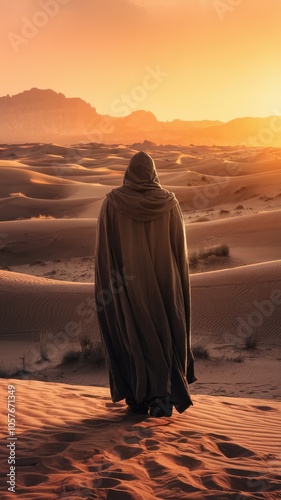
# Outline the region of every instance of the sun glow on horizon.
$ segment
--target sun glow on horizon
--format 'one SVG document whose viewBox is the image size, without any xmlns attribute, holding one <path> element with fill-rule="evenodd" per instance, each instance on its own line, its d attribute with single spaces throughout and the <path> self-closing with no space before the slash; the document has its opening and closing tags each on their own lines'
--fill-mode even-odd
<svg viewBox="0 0 281 500">
<path fill-rule="evenodd" d="M 221 12 L 212 0 L 195 1 L 167 0 L 150 2 L 145 0 L 108 0 L 102 3 L 96 0 L 75 0 L 59 5 L 60 0 L 55 0 L 58 8 L 52 15 L 41 8 L 45 0 L 40 3 L 29 0 L 15 0 L 12 4 L 1 1 L 2 13 L 0 23 L 2 35 L 2 76 L 0 84 L 0 95 L 13 95 L 33 87 L 50 88 L 69 97 L 80 97 L 97 109 L 98 113 L 113 116 L 125 116 L 137 110 L 151 111 L 160 121 L 185 120 L 219 120 L 224 122 L 243 116 L 263 117 L 275 114 L 275 110 L 281 108 L 280 96 L 281 80 L 279 53 L 281 42 L 281 3 L 275 0 L 251 0 L 238 2 L 236 7 L 231 7 L 228 0 L 219 3 L 228 6 Z"/>
</svg>

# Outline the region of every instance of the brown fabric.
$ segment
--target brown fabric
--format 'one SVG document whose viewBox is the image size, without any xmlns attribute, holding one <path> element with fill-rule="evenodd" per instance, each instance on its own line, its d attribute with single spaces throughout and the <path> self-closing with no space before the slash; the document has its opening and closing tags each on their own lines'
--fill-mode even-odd
<svg viewBox="0 0 281 500">
<path fill-rule="evenodd" d="M 180 413 L 192 404 L 188 391 L 188 383 L 195 382 L 193 359 L 190 344 L 190 307 L 189 280 L 184 225 L 181 211 L 174 194 L 161 188 L 156 172 L 153 160 L 142 151 L 132 158 L 126 171 L 123 186 L 111 191 L 103 203 L 98 221 L 97 234 L 95 287 L 96 305 L 101 334 L 104 343 L 109 368 L 111 395 L 114 402 L 127 398 L 134 398 L 138 403 L 158 397 L 169 397 Z"/>
</svg>

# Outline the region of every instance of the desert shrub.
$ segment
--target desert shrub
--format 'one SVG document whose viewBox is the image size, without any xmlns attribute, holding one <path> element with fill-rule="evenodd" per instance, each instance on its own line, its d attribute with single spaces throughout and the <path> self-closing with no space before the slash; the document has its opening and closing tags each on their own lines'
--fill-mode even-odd
<svg viewBox="0 0 281 500">
<path fill-rule="evenodd" d="M 27 197 L 24 193 L 20 192 L 13 192 L 8 194 L 10 195 L 8 196 L 16 198 L 17 197 L 25 198 Z"/>
<path fill-rule="evenodd" d="M 0 379 L 6 379 L 13 378 L 16 376 L 17 376 L 19 370 L 18 369 L 6 368 L 2 365 L 0 368 Z"/>
<path fill-rule="evenodd" d="M 232 358 L 232 361 L 237 363 L 241 363 L 244 362 L 244 358 L 240 355 L 234 358 Z"/>
<path fill-rule="evenodd" d="M 79 360 L 81 356 L 81 351 L 79 350 L 71 350 L 67 352 L 63 355 L 63 357 L 62 362 L 65 363 L 71 363 L 71 362 Z"/>
<path fill-rule="evenodd" d="M 81 330 L 80 337 L 80 343 L 82 350 L 82 355 L 84 359 L 86 359 L 94 364 L 99 364 L 105 362 L 105 357 L 103 347 L 101 341 L 94 341 L 91 334 Z"/>
<path fill-rule="evenodd" d="M 31 217 L 31 220 L 49 219 L 53 219 L 56 217 L 51 216 L 53 215 L 47 214 L 49 215 L 43 214 L 38 214 L 40 215 Z"/>
<path fill-rule="evenodd" d="M 227 244 L 223 243 L 222 244 L 204 248 L 199 250 L 200 251 L 195 251 L 191 253 L 189 259 L 189 263 L 191 267 L 195 267 L 201 259 L 202 260 L 207 259 L 212 256 L 219 257 L 228 257 L 229 255 L 229 247 Z"/>
<path fill-rule="evenodd" d="M 200 345 L 193 347 L 192 350 L 195 358 L 210 359 L 210 357 L 209 353 L 207 349 Z"/>
<path fill-rule="evenodd" d="M 45 361 L 49 360 L 48 346 L 53 343 L 53 337 L 50 331 L 44 331 L 40 333 L 40 342 L 39 340 L 40 356 L 42 361 Z"/>
<path fill-rule="evenodd" d="M 197 219 L 192 222 L 208 222 L 210 219 L 206 216 L 202 216 Z"/>
<path fill-rule="evenodd" d="M 254 349 L 256 349 L 258 343 L 257 336 L 256 334 L 251 334 L 250 336 L 245 339 L 245 348 L 249 350 Z"/>
<path fill-rule="evenodd" d="M 227 244 L 219 244 L 221 245 L 210 246 L 212 247 L 207 247 L 199 251 L 198 255 L 199 259 L 205 259 L 211 256 L 224 257 L 230 256 L 229 255 L 229 248 Z"/>
<path fill-rule="evenodd" d="M 192 267 L 196 267 L 196 266 L 198 263 L 198 252 L 195 251 L 193 252 L 189 255 L 189 265 Z"/>
</svg>

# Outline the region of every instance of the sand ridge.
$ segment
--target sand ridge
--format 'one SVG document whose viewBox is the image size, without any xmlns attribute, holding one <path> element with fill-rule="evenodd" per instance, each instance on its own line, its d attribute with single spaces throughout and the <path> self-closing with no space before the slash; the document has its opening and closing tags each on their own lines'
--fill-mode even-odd
<svg viewBox="0 0 281 500">
<path fill-rule="evenodd" d="M 17 498 L 29 500 L 49 500 L 58 498 L 132 500 L 189 498 L 194 499 L 278 499 L 281 491 L 280 456 L 280 385 L 281 263 L 280 256 L 281 234 L 281 154 L 278 148 L 217 147 L 197 146 L 161 146 L 145 143 L 131 146 L 90 144 L 68 147 L 52 144 L 2 145 L 0 149 L 0 312 L 1 376 L 14 378 L 0 380 L 1 401 L 5 401 L 9 382 L 16 386 L 18 447 L 17 476 Z M 189 254 L 211 246 L 229 245 L 229 255 L 223 258 L 212 255 L 191 269 L 192 333 L 199 382 L 190 386 L 194 406 L 182 415 L 160 420 L 125 415 L 124 401 L 114 405 L 110 398 L 107 369 L 103 365 L 85 357 L 81 349 L 88 339 L 99 350 L 100 339 L 94 302 L 95 233 L 99 209 L 108 191 L 122 183 L 125 169 L 132 154 L 145 148 L 154 157 L 161 183 L 178 197 L 184 215 Z M 7 466 L 7 450 L 3 436 L 0 454 L 1 500 L 15 498 L 2 486 Z M 1 429 L 6 429 L 5 405 L 1 412 Z M 77 356 L 67 361 L 64 356 L 73 353 Z"/>
</svg>

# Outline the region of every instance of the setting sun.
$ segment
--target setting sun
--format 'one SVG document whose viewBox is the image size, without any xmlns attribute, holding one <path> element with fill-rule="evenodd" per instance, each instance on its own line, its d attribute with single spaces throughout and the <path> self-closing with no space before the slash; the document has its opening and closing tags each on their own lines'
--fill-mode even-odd
<svg viewBox="0 0 281 500">
<path fill-rule="evenodd" d="M 159 68 L 166 76 L 144 91 L 138 90 L 132 106 L 123 108 L 123 113 L 141 109 L 152 111 L 159 120 L 172 120 L 178 118 L 186 120 L 217 119 L 224 121 L 243 116 L 271 116 L 275 107 L 279 108 L 281 81 L 279 51 L 281 40 L 280 22 L 281 6 L 277 0 L 219 1 L 210 0 L 172 1 L 118 0 L 101 2 L 84 0 L 56 1 L 56 7 L 49 1 L 15 0 L 9 3 L 3 2 L 1 20 L 2 51 L 0 95 L 14 94 L 33 87 L 50 88 L 69 97 L 81 97 L 95 107 L 99 113 L 119 116 L 123 114 L 114 103 L 142 86 L 147 73 L 147 68 Z"/>
</svg>

